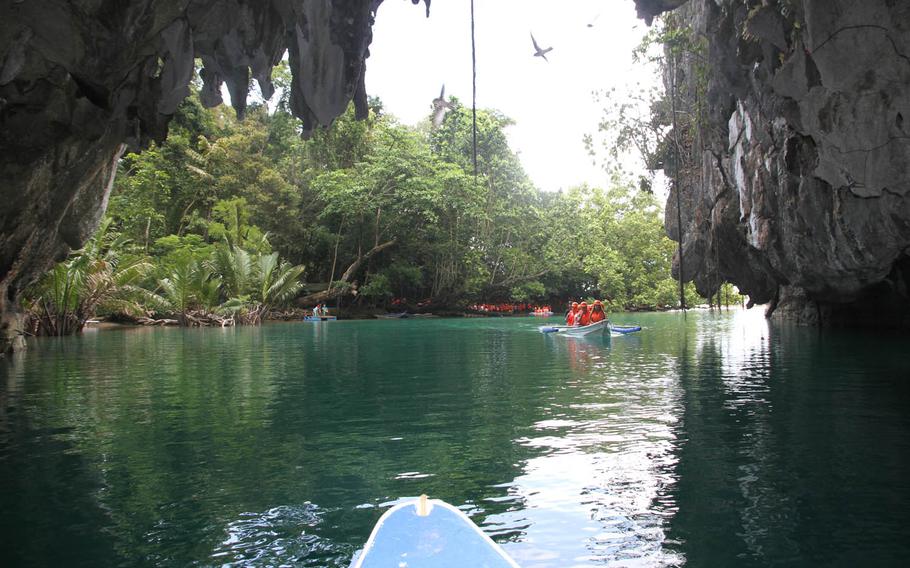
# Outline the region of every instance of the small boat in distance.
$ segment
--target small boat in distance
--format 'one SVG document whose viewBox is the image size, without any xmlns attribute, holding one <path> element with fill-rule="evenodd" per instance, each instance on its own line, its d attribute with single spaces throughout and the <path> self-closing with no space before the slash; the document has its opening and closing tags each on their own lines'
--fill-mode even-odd
<svg viewBox="0 0 910 568">
<path fill-rule="evenodd" d="M 531 314 L 532 316 L 549 317 L 554 315 L 554 312 L 550 311 L 532 311 Z"/>
<path fill-rule="evenodd" d="M 404 319 L 409 317 L 411 315 L 406 312 L 393 313 L 379 314 L 374 314 L 375 317 L 379 319 Z"/>
<path fill-rule="evenodd" d="M 308 315 L 303 318 L 303 321 L 313 322 L 328 321 L 332 321 L 337 320 L 337 316 L 320 316 Z"/>
<path fill-rule="evenodd" d="M 619 334 L 623 334 L 621 335 L 637 332 L 642 330 L 641 326 L 625 326 L 610 324 L 609 328 L 612 333 Z"/>
<path fill-rule="evenodd" d="M 518 564 L 513 560 L 463 512 L 451 505 L 440 500 L 428 500 L 426 495 L 421 495 L 419 499 L 399 504 L 386 511 L 378 521 L 362 551 L 353 561 L 350 568 L 398 567 L 451 568 L 474 567 L 499 568 L 518 568 Z"/>
</svg>

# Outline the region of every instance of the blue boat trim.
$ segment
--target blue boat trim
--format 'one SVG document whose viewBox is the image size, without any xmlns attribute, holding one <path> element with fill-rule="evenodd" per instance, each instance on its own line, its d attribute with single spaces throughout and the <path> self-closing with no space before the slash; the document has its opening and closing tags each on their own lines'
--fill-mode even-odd
<svg viewBox="0 0 910 568">
<path fill-rule="evenodd" d="M 427 500 L 422 496 L 425 508 L 420 515 L 421 500 L 410 501 L 396 505 L 384 513 L 374 528 L 362 551 L 352 563 L 350 568 L 396 567 L 451 568 L 471 567 L 502 568 L 518 568 L 518 564 L 512 559 L 462 511 L 441 500 Z"/>
</svg>

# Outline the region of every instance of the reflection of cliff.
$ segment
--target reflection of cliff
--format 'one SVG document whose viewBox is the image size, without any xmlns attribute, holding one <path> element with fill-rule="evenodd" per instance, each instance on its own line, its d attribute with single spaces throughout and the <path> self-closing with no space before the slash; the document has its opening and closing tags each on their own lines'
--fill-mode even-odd
<svg viewBox="0 0 910 568">
<path fill-rule="evenodd" d="M 699 126 L 705 147 L 681 182 L 686 272 L 706 294 L 722 280 L 732 281 L 759 303 L 779 302 L 778 313 L 811 323 L 861 322 L 876 325 L 910 325 L 910 86 L 910 5 L 890 0 L 792 0 L 785 2 L 691 0 L 675 12 L 685 26 L 707 42 L 702 56 L 684 58 L 679 82 L 683 98 L 702 97 L 699 104 L 706 108 L 706 123 Z M 654 13 L 676 6 L 678 1 L 636 0 L 641 11 Z M 676 193 L 668 199 L 668 230 L 676 238 Z"/>
<path fill-rule="evenodd" d="M 92 566 L 91 558 L 108 558 L 112 565 L 127 560 L 118 554 L 112 536 L 97 528 L 108 526 L 108 512 L 96 497 L 103 484 L 73 441 L 73 428 L 45 424 L 40 418 L 43 408 L 34 401 L 34 388 L 29 385 L 24 371 L 27 354 L 21 354 L 6 362 L 0 361 L 0 488 L 0 535 L 0 555 L 7 566 Z M 38 420 L 33 414 L 38 409 Z"/>
<path fill-rule="evenodd" d="M 901 384 L 910 371 L 907 361 L 896 354 L 899 343 L 848 336 L 821 336 L 806 328 L 767 327 L 753 320 L 722 329 L 703 330 L 693 351 L 680 358 L 679 374 L 683 390 L 683 416 L 677 435 L 681 439 L 676 470 L 678 482 L 671 493 L 678 508 L 667 537 L 676 541 L 688 564 L 701 566 L 842 565 L 889 565 L 891 555 L 903 556 L 909 548 L 901 534 L 908 521 L 906 472 L 908 467 L 905 412 L 907 401 Z"/>
<path fill-rule="evenodd" d="M 795 550 L 779 550 L 788 543 L 777 531 L 792 533 L 793 511 L 784 486 L 789 480 L 776 480 L 780 449 L 774 443 L 774 426 L 770 418 L 772 407 L 769 398 L 772 364 L 765 327 L 761 322 L 745 324 L 741 321 L 757 314 L 739 314 L 740 321 L 728 320 L 720 330 L 717 321 L 712 322 L 714 329 L 698 331 L 693 360 L 683 358 L 680 373 L 684 387 L 684 439 L 678 469 L 679 479 L 677 501 L 680 508 L 674 522 L 674 535 L 685 543 L 683 549 L 689 562 L 695 565 L 725 564 L 746 557 L 767 562 L 793 554 Z"/>
</svg>

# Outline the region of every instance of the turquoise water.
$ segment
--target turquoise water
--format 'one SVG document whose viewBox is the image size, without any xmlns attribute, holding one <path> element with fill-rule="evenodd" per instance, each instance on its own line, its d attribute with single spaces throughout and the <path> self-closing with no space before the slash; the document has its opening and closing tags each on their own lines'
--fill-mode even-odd
<svg viewBox="0 0 910 568">
<path fill-rule="evenodd" d="M 815 566 L 903 565 L 910 550 L 910 354 L 908 336 L 819 331 L 768 324 L 759 311 L 714 313 L 618 315 L 617 323 L 642 323 L 645 331 L 633 336 L 579 339 L 540 334 L 536 328 L 547 320 L 527 318 L 358 321 L 266 325 L 260 328 L 186 330 L 151 328 L 88 332 L 79 337 L 33 341 L 28 353 L 0 363 L 0 555 L 4 566 L 169 566 L 250 565 L 347 566 L 385 508 L 423 492 L 463 508 L 524 567 L 614 566 Z"/>
</svg>

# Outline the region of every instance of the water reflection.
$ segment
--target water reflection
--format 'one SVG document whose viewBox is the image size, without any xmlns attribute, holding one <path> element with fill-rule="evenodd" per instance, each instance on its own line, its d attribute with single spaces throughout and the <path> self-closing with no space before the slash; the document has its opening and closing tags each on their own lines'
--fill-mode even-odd
<svg viewBox="0 0 910 568">
<path fill-rule="evenodd" d="M 685 442 L 680 446 L 676 495 L 679 510 L 670 523 L 670 535 L 691 565 L 889 565 L 909 550 L 905 532 L 908 514 L 908 423 L 890 419 L 907 409 L 910 362 L 899 355 L 903 339 L 844 331 L 824 331 L 767 323 L 747 311 L 730 319 L 700 318 L 693 353 L 684 353 L 678 362 L 684 400 L 678 436 Z M 885 502 L 902 505 L 880 507 Z"/>
<path fill-rule="evenodd" d="M 637 336 L 574 338 L 540 334 L 540 320 L 416 320 L 284 325 L 228 330 L 141 329 L 38 342 L 24 356 L 0 363 L 0 472 L 0 555 L 14 564 L 95 565 L 114 563 L 160 565 L 346 565 L 385 508 L 424 492 L 462 507 L 525 567 L 816 564 L 886 564 L 910 551 L 902 531 L 910 522 L 909 363 L 900 339 L 769 326 L 758 312 L 636 315 L 646 329 Z"/>
<path fill-rule="evenodd" d="M 506 486 L 510 494 L 521 498 L 522 508 L 487 517 L 487 523 L 494 525 L 496 534 L 509 534 L 508 527 L 520 527 L 520 538 L 505 546 L 522 566 L 587 566 L 608 562 L 623 565 L 665 565 L 681 563 L 681 556 L 663 549 L 665 521 L 673 512 L 673 503 L 663 497 L 674 482 L 673 430 L 679 402 L 669 359 L 631 371 L 629 361 L 643 358 L 637 338 L 606 338 L 554 337 L 549 346 L 565 366 L 565 380 L 557 385 L 530 434 L 515 441 L 539 454 L 523 463 L 523 473 Z"/>
</svg>

